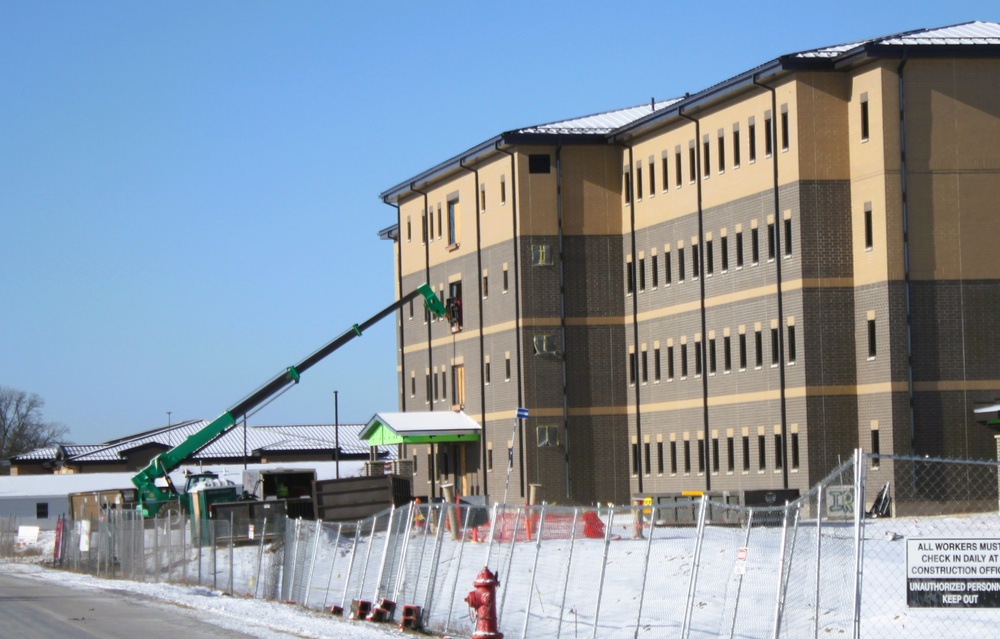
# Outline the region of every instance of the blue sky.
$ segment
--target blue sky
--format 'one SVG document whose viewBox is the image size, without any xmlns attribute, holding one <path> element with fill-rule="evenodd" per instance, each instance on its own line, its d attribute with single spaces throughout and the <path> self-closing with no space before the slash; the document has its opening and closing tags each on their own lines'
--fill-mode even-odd
<svg viewBox="0 0 1000 639">
<path fill-rule="evenodd" d="M 376 233 L 395 222 L 395 210 L 381 203 L 378 193 L 504 130 L 693 93 L 783 54 L 908 30 L 1000 18 L 996 1 L 932 3 L 896 2 L 603 2 L 62 2 L 7 0 L 0 10 L 0 384 L 39 394 L 46 402 L 43 418 L 66 424 L 75 443 L 94 443 L 166 424 L 167 419 L 214 418 L 261 384 L 393 301 L 392 247 Z M 336 389 L 341 423 L 365 422 L 377 411 L 395 410 L 395 335 L 389 318 L 303 375 L 300 385 L 250 419 L 257 424 L 333 423 Z"/>
</svg>

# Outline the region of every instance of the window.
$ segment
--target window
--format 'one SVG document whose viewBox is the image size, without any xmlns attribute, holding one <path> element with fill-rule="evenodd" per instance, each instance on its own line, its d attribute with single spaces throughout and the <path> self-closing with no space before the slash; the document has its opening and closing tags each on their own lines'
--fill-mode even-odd
<svg viewBox="0 0 1000 639">
<path fill-rule="evenodd" d="M 773 153 L 773 138 L 774 134 L 771 114 L 769 111 L 765 113 L 764 126 L 765 156 L 770 158 Z"/>
<path fill-rule="evenodd" d="M 628 358 L 628 363 L 629 383 L 632 387 L 636 384 L 637 372 L 637 356 L 634 351 L 629 353 Z"/>
<path fill-rule="evenodd" d="M 551 170 L 551 156 L 548 154 L 529 154 L 529 174 L 548 174 Z"/>
<path fill-rule="evenodd" d="M 505 176 L 502 174 L 500 182 L 500 204 L 503 205 L 506 203 L 506 187 Z"/>
<path fill-rule="evenodd" d="M 790 435 L 791 445 L 791 469 L 796 472 L 799 468 L 800 463 L 799 440 L 799 435 L 797 431 L 793 431 Z"/>
<path fill-rule="evenodd" d="M 670 471 L 672 475 L 676 475 L 677 471 L 677 448 L 676 441 L 670 441 Z"/>
<path fill-rule="evenodd" d="M 408 307 L 408 320 L 412 320 L 414 316 L 414 306 L 412 298 L 409 302 Z"/>
<path fill-rule="evenodd" d="M 482 296 L 484 299 L 489 297 L 489 284 L 488 273 L 483 273 L 482 280 Z"/>
<path fill-rule="evenodd" d="M 743 235 L 741 231 L 736 233 L 735 247 L 736 249 L 736 262 L 737 268 L 742 268 L 744 265 Z"/>
<path fill-rule="evenodd" d="M 671 344 L 667 348 L 667 377 L 668 381 L 672 381 L 674 378 L 675 369 L 674 360 L 674 348 Z"/>
<path fill-rule="evenodd" d="M 788 357 L 788 363 L 793 365 L 796 361 L 796 352 L 795 329 L 794 324 L 788 324 L 788 341 L 787 345 Z"/>
<path fill-rule="evenodd" d="M 538 426 L 536 430 L 538 448 L 539 447 L 554 446 L 558 446 L 559 441 L 558 436 L 558 427 L 553 425 Z"/>
<path fill-rule="evenodd" d="M 766 468 L 766 438 L 764 434 L 760 433 L 758 436 L 758 472 L 763 472 Z"/>
<path fill-rule="evenodd" d="M 460 407 L 464 407 L 465 403 L 465 382 L 464 365 L 453 365 L 451 374 L 452 384 L 452 405 Z"/>
<path fill-rule="evenodd" d="M 678 269 L 679 281 L 683 282 L 685 278 L 684 248 L 679 246 L 678 251 Z"/>
<path fill-rule="evenodd" d="M 682 184 L 682 170 L 681 153 L 679 145 L 675 152 L 675 184 L 677 188 L 680 188 Z"/>
<path fill-rule="evenodd" d="M 721 269 L 723 273 L 727 272 L 729 267 L 728 246 L 728 236 L 723 235 L 720 239 L 721 243 L 720 249 L 721 265 Z"/>
<path fill-rule="evenodd" d="M 697 279 L 700 275 L 699 244 L 692 244 L 691 250 L 692 258 L 692 274 L 693 278 Z"/>
<path fill-rule="evenodd" d="M 684 463 L 684 473 L 688 475 L 691 471 L 690 448 L 690 441 L 685 439 L 683 443 Z"/>
<path fill-rule="evenodd" d="M 720 460 L 719 441 L 718 437 L 712 437 L 712 473 L 719 473 L 720 464 Z"/>
<path fill-rule="evenodd" d="M 554 264 L 553 257 L 550 245 L 546 244 L 533 244 L 531 247 L 531 264 L 534 266 L 550 266 Z"/>
<path fill-rule="evenodd" d="M 775 327 L 771 329 L 771 342 L 772 358 L 771 365 L 776 366 L 779 362 L 779 329 Z"/>
<path fill-rule="evenodd" d="M 689 179 L 690 183 L 694 183 L 697 176 L 697 168 L 696 149 L 695 142 L 691 140 L 689 147 Z"/>
<path fill-rule="evenodd" d="M 745 435 L 742 438 L 742 468 L 743 472 L 749 472 L 750 468 L 750 457 L 749 436 Z"/>
<path fill-rule="evenodd" d="M 867 320 L 868 346 L 868 359 L 874 359 L 877 354 L 876 331 L 875 319 L 872 318 Z"/>
<path fill-rule="evenodd" d="M 433 396 L 433 401 L 437 402 L 439 398 L 440 387 L 439 386 L 439 381 L 436 372 L 432 374 Z"/>
<path fill-rule="evenodd" d="M 874 455 L 880 455 L 880 440 L 878 427 L 871 430 L 871 453 Z M 873 457 L 872 462 L 872 467 L 877 469 L 879 466 L 879 461 L 878 457 Z"/>
<path fill-rule="evenodd" d="M 448 392 L 447 375 L 445 371 L 441 371 L 441 395 L 442 401 L 446 400 L 448 396 Z"/>
<path fill-rule="evenodd" d="M 635 171 L 636 171 L 635 176 L 636 174 L 635 195 L 637 200 L 641 200 L 643 194 L 642 163 L 637 163 Z"/>
<path fill-rule="evenodd" d="M 646 285 L 645 258 L 639 258 L 639 269 L 638 273 L 639 279 L 639 292 L 645 291 Z"/>
<path fill-rule="evenodd" d="M 726 335 L 723 339 L 724 353 L 724 372 L 728 374 L 731 370 L 732 360 L 731 345 L 731 341 L 730 336 Z"/>
<path fill-rule="evenodd" d="M 649 193 L 650 197 L 654 196 L 656 188 L 655 179 L 655 164 L 652 156 L 649 160 Z"/>
<path fill-rule="evenodd" d="M 415 373 L 411 371 L 410 386 L 410 396 L 415 398 L 416 388 L 416 382 Z"/>
<path fill-rule="evenodd" d="M 479 206 L 481 212 L 485 213 L 486 209 L 486 185 L 481 183 L 480 187 L 480 191 Z"/>
<path fill-rule="evenodd" d="M 487 386 L 491 381 L 491 363 L 489 357 L 487 356 L 484 362 L 484 382 Z"/>
<path fill-rule="evenodd" d="M 792 255 L 793 244 L 792 235 L 792 222 L 791 218 L 786 218 L 784 221 L 784 254 L 787 258 Z"/>
<path fill-rule="evenodd" d="M 781 470 L 784 466 L 784 461 L 785 451 L 781 434 L 776 433 L 773 435 L 775 448 L 775 470 Z"/>
<path fill-rule="evenodd" d="M 709 372 L 712 376 L 716 374 L 716 341 L 714 338 L 709 340 L 709 352 L 708 356 L 709 366 Z"/>
<path fill-rule="evenodd" d="M 861 139 L 864 142 L 868 141 L 870 133 L 870 123 L 869 110 L 868 93 L 861 93 L 860 112 L 860 117 Z"/>
<path fill-rule="evenodd" d="M 452 332 L 456 332 L 461 330 L 463 322 L 462 299 L 462 281 L 457 281 L 449 283 L 449 296 L 445 304 Z"/>
<path fill-rule="evenodd" d="M 750 118 L 748 122 L 748 150 L 749 162 L 754 163 L 756 160 L 756 132 L 754 119 Z"/>
<path fill-rule="evenodd" d="M 776 228 L 774 223 L 768 223 L 767 225 L 768 241 L 768 260 L 773 261 L 776 254 L 776 239 L 775 232 Z"/>
<path fill-rule="evenodd" d="M 630 172 L 627 167 L 623 173 L 623 192 L 626 205 L 631 203 L 631 177 Z"/>
<path fill-rule="evenodd" d="M 505 293 L 508 291 L 508 269 L 505 264 L 502 271 L 502 292 Z"/>
<path fill-rule="evenodd" d="M 694 342 L 695 364 L 695 375 L 699 377 L 702 373 L 703 367 L 702 357 L 703 359 L 702 346 L 702 342 L 698 340 Z"/>
<path fill-rule="evenodd" d="M 670 250 L 666 250 L 664 254 L 664 263 L 665 267 L 664 271 L 665 279 L 665 284 L 670 286 L 672 280 L 671 254 Z"/>
<path fill-rule="evenodd" d="M 661 353 L 659 347 L 654 347 L 654 382 L 659 383 L 661 380 Z"/>
<path fill-rule="evenodd" d="M 717 142 L 718 167 L 718 171 L 720 174 L 725 172 L 725 141 L 724 132 L 720 129 Z"/>
<path fill-rule="evenodd" d="M 425 403 L 430 403 L 431 399 L 432 391 L 432 381 L 430 372 L 425 373 L 425 378 L 426 394 Z"/>
<path fill-rule="evenodd" d="M 653 289 L 658 288 L 659 278 L 658 257 L 655 253 L 651 257 L 651 267 L 652 285 Z"/>
<path fill-rule="evenodd" d="M 412 228 L 411 217 L 407 216 L 406 231 L 407 242 L 411 241 L 412 232 Z"/>
<path fill-rule="evenodd" d="M 510 355 L 506 353 L 505 358 L 505 381 L 509 382 L 511 378 L 511 362 Z"/>
<path fill-rule="evenodd" d="M 683 379 L 687 377 L 688 371 L 688 362 L 687 345 L 686 343 L 682 343 L 680 348 L 681 352 L 681 378 Z"/>
<path fill-rule="evenodd" d="M 534 354 L 538 355 L 553 354 L 557 354 L 558 352 L 556 334 L 545 334 L 533 335 L 533 346 Z"/>
<path fill-rule="evenodd" d="M 432 454 L 430 451 L 432 447 L 428 447 L 428 452 L 426 456 L 429 477 L 428 478 L 428 483 L 431 483 L 431 478 L 434 474 L 435 467 L 434 467 Z"/>
<path fill-rule="evenodd" d="M 755 265 L 759 263 L 759 229 L 755 227 L 751 231 L 752 264 Z"/>
<path fill-rule="evenodd" d="M 668 169 L 668 157 L 667 152 L 664 152 L 662 156 L 661 164 L 663 191 L 667 191 L 668 189 L 669 172 Z"/>
<path fill-rule="evenodd" d="M 651 472 L 651 447 L 649 442 L 644 442 L 644 470 L 646 475 L 649 475 Z"/>
<path fill-rule="evenodd" d="M 641 350 L 641 379 L 643 384 L 648 383 L 648 352 L 645 350 Z"/>
<path fill-rule="evenodd" d="M 781 147 L 783 151 L 788 151 L 790 144 L 790 131 L 789 122 L 788 105 L 782 105 L 781 108 L 780 118 L 781 126 L 782 140 Z"/>
<path fill-rule="evenodd" d="M 491 444 L 487 451 L 487 470 L 489 473 L 493 471 L 494 464 L 493 449 Z"/>
<path fill-rule="evenodd" d="M 873 227 L 872 208 L 870 202 L 866 202 L 864 206 L 864 218 L 865 250 L 872 250 L 873 246 Z"/>
<path fill-rule="evenodd" d="M 626 263 L 626 288 L 627 294 L 631 295 L 635 290 L 635 270 L 633 262 L 629 259 Z"/>
<path fill-rule="evenodd" d="M 755 365 L 758 369 L 762 367 L 763 358 L 762 345 L 762 334 L 760 330 L 755 330 L 755 336 L 756 358 Z"/>
<path fill-rule="evenodd" d="M 639 475 L 640 465 L 640 459 L 639 444 L 637 441 L 632 443 L 632 475 Z"/>
<path fill-rule="evenodd" d="M 48 519 L 48 502 L 36 502 L 36 519 Z"/>
<path fill-rule="evenodd" d="M 706 252 L 705 258 L 706 262 L 706 272 L 710 277 L 714 272 L 714 261 L 713 240 L 708 240 L 705 242 Z"/>
<path fill-rule="evenodd" d="M 439 240 L 442 236 L 443 231 L 442 216 L 442 209 L 439 203 L 437 207 L 437 237 Z"/>
<path fill-rule="evenodd" d="M 706 135 L 703 142 L 703 152 L 704 156 L 702 160 L 703 168 L 703 173 L 705 177 L 709 177 L 711 168 L 710 155 L 710 141 L 708 136 Z"/>
<path fill-rule="evenodd" d="M 738 124 L 734 124 L 732 136 L 733 160 L 733 164 L 734 168 L 739 168 L 741 163 L 740 138 L 740 133 L 738 128 Z"/>
<path fill-rule="evenodd" d="M 659 475 L 662 475 L 664 471 L 664 459 L 663 442 L 658 440 L 657 445 L 657 471 Z"/>
<path fill-rule="evenodd" d="M 747 348 L 746 337 L 745 333 L 739 333 L 739 356 L 740 360 L 739 365 L 740 370 L 745 370 L 747 366 Z"/>
<path fill-rule="evenodd" d="M 425 212 L 422 216 L 421 222 L 422 240 L 423 244 L 428 242 L 429 229 L 428 228 L 429 219 L 428 216 Z"/>
<path fill-rule="evenodd" d="M 706 462 L 706 458 L 705 441 L 702 439 L 698 439 L 698 471 L 701 475 L 705 472 Z"/>
<path fill-rule="evenodd" d="M 735 466 L 735 461 L 734 438 L 731 436 L 727 436 L 727 473 L 733 473 Z"/>
</svg>

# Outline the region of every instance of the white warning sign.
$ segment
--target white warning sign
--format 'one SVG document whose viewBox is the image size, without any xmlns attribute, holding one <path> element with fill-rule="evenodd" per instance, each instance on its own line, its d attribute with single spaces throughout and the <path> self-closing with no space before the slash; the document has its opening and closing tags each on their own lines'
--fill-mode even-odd
<svg viewBox="0 0 1000 639">
<path fill-rule="evenodd" d="M 1000 539 L 992 538 L 908 538 L 906 542 L 907 605 L 911 607 L 963 607 L 1000 608 Z"/>
</svg>

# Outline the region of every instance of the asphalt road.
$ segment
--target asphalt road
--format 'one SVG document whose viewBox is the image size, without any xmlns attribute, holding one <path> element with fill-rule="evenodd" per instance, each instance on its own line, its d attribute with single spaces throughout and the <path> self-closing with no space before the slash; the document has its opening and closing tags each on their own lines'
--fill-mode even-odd
<svg viewBox="0 0 1000 639">
<path fill-rule="evenodd" d="M 253 636 L 218 627 L 198 619 L 195 612 L 180 607 L 148 605 L 149 601 L 132 592 L 97 591 L 93 592 L 66 588 L 47 582 L 0 574 L 0 639 L 232 639 L 246 639 Z"/>
</svg>

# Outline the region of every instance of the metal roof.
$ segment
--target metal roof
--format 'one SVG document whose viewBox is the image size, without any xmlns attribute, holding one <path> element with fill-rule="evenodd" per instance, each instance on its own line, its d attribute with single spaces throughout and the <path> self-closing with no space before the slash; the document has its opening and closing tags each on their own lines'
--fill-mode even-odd
<svg viewBox="0 0 1000 639">
<path fill-rule="evenodd" d="M 668 100 L 642 105 L 613 110 L 545 124 L 532 126 L 516 130 L 519 134 L 553 134 L 562 135 L 608 133 L 614 130 L 646 116 L 657 110 L 664 108 L 678 102 L 680 98 Z"/>
<path fill-rule="evenodd" d="M 481 426 L 463 412 L 441 411 L 425 411 L 423 412 L 389 412 L 377 413 L 363 429 L 361 436 L 365 437 L 375 427 L 382 423 L 396 433 L 403 436 L 426 435 L 438 435 L 477 432 L 481 431 Z"/>
<path fill-rule="evenodd" d="M 68 463 L 122 462 L 127 459 L 129 451 L 146 446 L 159 446 L 167 450 L 177 445 L 209 424 L 207 420 L 193 420 L 155 429 L 129 437 L 112 440 L 104 444 L 52 446 L 35 450 L 12 458 L 13 462 L 39 460 L 59 460 Z M 258 451 L 317 451 L 328 450 L 332 453 L 335 448 L 335 424 L 322 425 L 284 426 L 251 426 L 246 429 L 246 453 Z M 242 428 L 236 426 L 193 455 L 192 460 L 244 457 L 244 433 Z M 370 447 L 359 438 L 362 424 L 339 424 L 339 448 L 343 454 L 366 454 Z"/>
<path fill-rule="evenodd" d="M 868 45 L 907 46 L 915 46 L 996 45 L 1000 44 L 1000 24 L 992 22 L 975 21 L 950 26 L 928 29 L 921 29 L 845 44 L 825 47 L 796 53 L 791 57 L 808 58 L 836 58 Z"/>
</svg>

